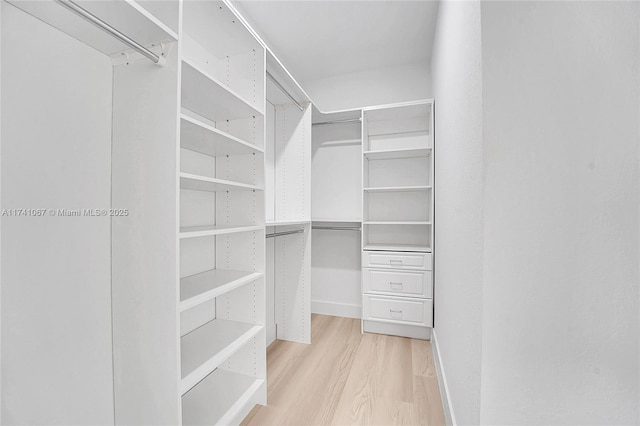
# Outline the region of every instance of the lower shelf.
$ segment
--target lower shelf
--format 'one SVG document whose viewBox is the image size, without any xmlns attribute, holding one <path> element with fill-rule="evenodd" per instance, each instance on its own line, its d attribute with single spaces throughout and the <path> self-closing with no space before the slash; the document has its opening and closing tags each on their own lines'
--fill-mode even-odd
<svg viewBox="0 0 640 426">
<path fill-rule="evenodd" d="M 225 425 L 241 422 L 240 415 L 251 410 L 256 403 L 260 390 L 266 385 L 264 380 L 218 369 L 208 376 L 182 397 L 182 409 L 183 425 Z"/>
<path fill-rule="evenodd" d="M 260 325 L 256 325 L 220 319 L 215 319 L 180 338 L 181 344 L 182 395 L 188 391 L 261 331 L 264 327 Z"/>
</svg>

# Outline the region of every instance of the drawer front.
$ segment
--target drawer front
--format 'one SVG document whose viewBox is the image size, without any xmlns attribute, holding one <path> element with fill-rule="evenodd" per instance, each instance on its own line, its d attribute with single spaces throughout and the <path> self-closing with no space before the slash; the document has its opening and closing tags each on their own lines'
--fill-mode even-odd
<svg viewBox="0 0 640 426">
<path fill-rule="evenodd" d="M 432 301 L 425 299 L 414 299 L 368 295 L 364 295 L 363 300 L 363 319 L 368 320 L 373 320 L 414 325 L 432 326 Z"/>
<path fill-rule="evenodd" d="M 363 263 L 363 267 L 390 268 L 399 269 L 411 269 L 432 270 L 432 262 L 431 253 L 414 253 L 392 252 L 372 252 L 364 251 L 362 257 Z"/>
<path fill-rule="evenodd" d="M 395 295 L 432 298 L 432 280 L 431 271 L 408 271 L 386 270 L 363 269 L 363 292 L 368 293 L 382 293 Z"/>
</svg>

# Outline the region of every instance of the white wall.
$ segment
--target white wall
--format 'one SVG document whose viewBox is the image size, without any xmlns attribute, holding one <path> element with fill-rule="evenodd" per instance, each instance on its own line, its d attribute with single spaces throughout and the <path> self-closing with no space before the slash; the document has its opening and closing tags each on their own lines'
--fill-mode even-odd
<svg viewBox="0 0 640 426">
<path fill-rule="evenodd" d="M 300 83 L 319 110 L 323 112 L 362 108 L 368 106 L 379 105 L 432 98 L 429 64 L 425 63 L 415 64 L 400 65 L 395 67 L 370 70 L 339 75 L 321 79 L 304 81 Z"/>
<path fill-rule="evenodd" d="M 639 44 L 638 2 L 482 2 L 482 66 L 483 84 L 484 240 L 481 422 L 487 424 L 639 424 L 638 232 Z M 440 281 L 438 285 L 456 285 Z"/>
<path fill-rule="evenodd" d="M 480 16 L 480 2 L 441 2 L 439 10 L 432 61 L 433 83 L 435 102 L 436 135 L 435 160 L 436 181 L 435 290 L 435 332 L 455 417 L 459 424 L 478 424 L 480 416 L 481 328 L 482 324 L 483 192 L 482 115 Z"/>
<path fill-rule="evenodd" d="M 311 295 L 312 312 L 328 315 L 361 318 L 362 304 L 361 281 L 361 235 L 359 231 L 343 230 L 339 231 L 315 229 L 313 233 L 312 241 L 311 278 L 312 282 Z"/>
</svg>

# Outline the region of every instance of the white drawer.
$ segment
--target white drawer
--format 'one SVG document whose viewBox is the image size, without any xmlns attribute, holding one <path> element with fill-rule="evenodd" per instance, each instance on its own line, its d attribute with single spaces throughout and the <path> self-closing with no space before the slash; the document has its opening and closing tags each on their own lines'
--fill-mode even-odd
<svg viewBox="0 0 640 426">
<path fill-rule="evenodd" d="M 380 293 L 403 296 L 408 296 L 430 298 L 432 297 L 432 276 L 431 271 L 389 270 L 363 269 L 363 293 Z"/>
<path fill-rule="evenodd" d="M 394 252 L 372 252 L 364 251 L 362 257 L 363 267 L 389 268 L 400 269 L 411 269 L 432 270 L 432 260 L 431 253 L 416 253 Z"/>
<path fill-rule="evenodd" d="M 385 296 L 363 295 L 363 319 L 395 323 L 428 326 L 432 326 L 432 299 L 415 299 Z"/>
</svg>

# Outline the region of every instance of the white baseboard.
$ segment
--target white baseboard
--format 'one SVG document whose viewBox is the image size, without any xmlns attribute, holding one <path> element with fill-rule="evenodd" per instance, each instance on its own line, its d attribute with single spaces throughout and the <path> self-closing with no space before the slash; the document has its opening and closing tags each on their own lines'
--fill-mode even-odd
<svg viewBox="0 0 640 426">
<path fill-rule="evenodd" d="M 431 340 L 431 327 L 424 327 L 391 323 L 382 322 L 371 320 L 365 320 L 363 323 L 363 332 L 368 333 L 386 334 L 387 335 L 399 336 L 423 340 Z"/>
<path fill-rule="evenodd" d="M 312 300 L 311 303 L 311 309 L 312 313 L 333 316 L 361 319 L 362 308 L 360 305 L 356 305 L 324 301 Z"/>
<path fill-rule="evenodd" d="M 431 341 L 431 346 L 438 380 L 446 425 L 451 426 L 457 426 L 457 424 L 454 413 L 452 408 L 451 401 L 444 370 L 438 346 L 435 328 L 432 332 Z"/>
</svg>

